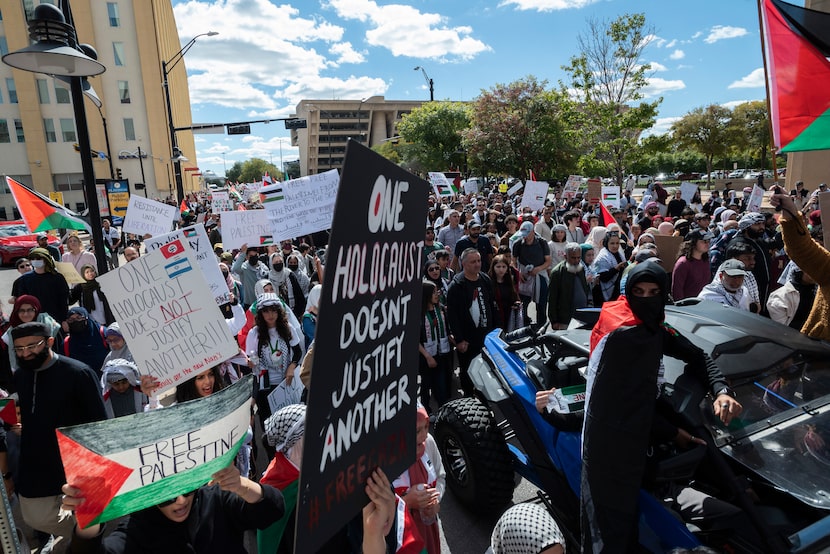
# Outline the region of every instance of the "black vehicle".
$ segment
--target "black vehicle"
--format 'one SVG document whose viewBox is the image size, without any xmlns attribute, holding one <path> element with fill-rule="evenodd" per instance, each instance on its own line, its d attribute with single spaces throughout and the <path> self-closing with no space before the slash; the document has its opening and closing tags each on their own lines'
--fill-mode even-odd
<svg viewBox="0 0 830 554">
<path fill-rule="evenodd" d="M 817 552 L 830 547 L 830 344 L 813 340 L 789 328 L 753 314 L 706 301 L 681 306 L 666 306 L 666 321 L 710 356 L 731 384 L 744 408 L 742 414 L 726 428 L 713 414 L 711 396 L 699 381 L 686 374 L 683 362 L 667 357 L 661 390 L 685 428 L 708 443 L 685 452 L 672 448 L 661 449 L 652 480 L 693 481 L 695 487 L 740 507 L 749 517 L 768 552 Z M 579 488 L 581 464 L 579 433 L 554 428 L 535 409 L 536 391 L 582 384 L 588 361 L 590 331 L 598 312 L 579 314 L 585 323 L 573 322 L 569 330 L 529 334 L 493 332 L 487 337 L 483 353 L 473 361 L 468 372 L 476 387 L 476 398 L 457 399 L 444 405 L 439 412 L 434 433 L 447 470 L 449 488 L 470 510 L 491 513 L 501 511 L 511 499 L 515 482 L 514 471 L 546 492 L 570 549 L 579 549 Z M 641 544 L 653 553 L 702 544 L 732 552 L 753 551 L 740 538 L 710 534 L 685 526 L 645 490 L 640 493 Z"/>
</svg>

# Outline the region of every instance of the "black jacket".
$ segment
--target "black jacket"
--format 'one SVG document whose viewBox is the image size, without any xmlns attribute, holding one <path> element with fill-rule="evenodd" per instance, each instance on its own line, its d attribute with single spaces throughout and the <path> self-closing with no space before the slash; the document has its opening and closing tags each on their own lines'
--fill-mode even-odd
<svg viewBox="0 0 830 554">
<path fill-rule="evenodd" d="M 243 539 L 244 531 L 250 529 L 264 529 L 282 517 L 284 510 L 283 498 L 278 489 L 262 484 L 263 500 L 254 504 L 247 503 L 235 494 L 220 490 L 218 485 L 201 487 L 195 495 L 189 516 L 185 522 L 177 523 L 170 520 L 155 506 L 132 514 L 104 539 L 102 533 L 90 539 L 84 539 L 74 536 L 68 550 L 73 554 L 100 553 L 114 554 L 153 553 L 245 554 Z"/>
<path fill-rule="evenodd" d="M 447 295 L 447 311 L 450 330 L 456 342 L 468 341 L 476 343 L 483 340 L 483 335 L 502 324 L 500 321 L 496 321 L 498 311 L 495 309 L 494 294 L 491 280 L 485 273 L 480 272 L 478 281 L 471 281 L 466 279 L 463 272 L 459 272 L 453 279 L 449 287 Z M 470 307 L 478 290 L 482 291 L 484 297 L 481 303 L 485 310 L 484 314 L 487 322 L 485 328 L 478 328 L 470 313 Z"/>
</svg>

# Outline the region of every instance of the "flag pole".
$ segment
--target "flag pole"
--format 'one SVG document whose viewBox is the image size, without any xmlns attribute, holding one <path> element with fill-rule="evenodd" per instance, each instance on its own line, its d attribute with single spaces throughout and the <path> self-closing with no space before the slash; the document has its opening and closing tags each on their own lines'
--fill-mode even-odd
<svg viewBox="0 0 830 554">
<path fill-rule="evenodd" d="M 757 4 L 763 65 L 764 69 L 765 95 L 770 141 L 770 150 L 772 159 L 773 185 L 777 185 L 778 178 L 777 167 L 777 159 L 774 134 L 773 115 L 771 110 L 770 95 L 770 80 L 765 37 L 765 30 L 762 3 L 766 0 L 758 0 Z"/>
</svg>

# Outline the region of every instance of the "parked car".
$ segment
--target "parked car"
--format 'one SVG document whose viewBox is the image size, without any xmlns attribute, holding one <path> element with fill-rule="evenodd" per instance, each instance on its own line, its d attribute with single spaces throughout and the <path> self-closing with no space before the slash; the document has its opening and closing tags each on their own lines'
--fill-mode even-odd
<svg viewBox="0 0 830 554">
<path fill-rule="evenodd" d="M 0 262 L 3 265 L 10 265 L 20 258 L 27 257 L 31 249 L 37 247 L 37 242 L 36 235 L 30 232 L 23 220 L 14 220 L 12 221 L 0 221 Z M 49 235 L 48 244 L 58 247 L 63 254 L 63 247 L 60 240 L 56 237 Z"/>
<path fill-rule="evenodd" d="M 750 520 L 767 553 L 825 552 L 830 542 L 830 400 L 830 344 L 809 339 L 793 329 L 752 313 L 710 302 L 690 300 L 687 305 L 666 307 L 666 321 L 704 351 L 730 382 L 744 410 L 727 428 L 712 414 L 712 400 L 704 384 L 687 374 L 684 362 L 665 356 L 661 394 L 682 426 L 707 443 L 688 450 L 654 448 L 659 456 L 653 479 L 684 483 L 694 480 L 695 487 L 741 508 Z M 541 489 L 550 500 L 552 514 L 565 535 L 568 551 L 579 551 L 580 433 L 557 429 L 535 410 L 536 391 L 572 387 L 574 402 L 584 397 L 584 376 L 589 359 L 589 336 L 598 311 L 586 310 L 565 330 L 532 333 L 523 328 L 510 334 L 496 329 L 486 337 L 484 350 L 470 364 L 469 375 L 475 386 L 475 397 L 453 400 L 440 407 L 434 433 L 447 473 L 447 486 L 466 507 L 481 513 L 498 514 L 511 500 L 515 482 L 514 471 Z M 665 552 L 678 547 L 691 549 L 702 543 L 724 552 L 757 552 L 731 533 L 688 528 L 648 491 L 640 490 L 640 542 L 645 551 Z"/>
<path fill-rule="evenodd" d="M 727 178 L 732 179 L 743 178 L 747 171 L 746 169 L 737 169 L 732 171 L 727 174 Z"/>
</svg>

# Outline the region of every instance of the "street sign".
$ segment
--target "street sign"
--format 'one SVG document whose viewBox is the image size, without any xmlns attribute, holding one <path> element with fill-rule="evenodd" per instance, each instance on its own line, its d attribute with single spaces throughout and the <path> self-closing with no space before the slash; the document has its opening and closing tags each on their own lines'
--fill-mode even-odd
<svg viewBox="0 0 830 554">
<path fill-rule="evenodd" d="M 307 128 L 307 119 L 296 118 L 294 119 L 287 119 L 284 121 L 285 129 L 289 130 L 294 129 L 303 129 Z"/>
<path fill-rule="evenodd" d="M 227 135 L 245 135 L 250 134 L 250 124 L 241 124 L 239 125 L 227 125 Z"/>
<path fill-rule="evenodd" d="M 59 191 L 55 192 L 49 192 L 48 195 L 51 200 L 62 206 L 64 206 L 64 204 L 63 193 Z"/>
</svg>

